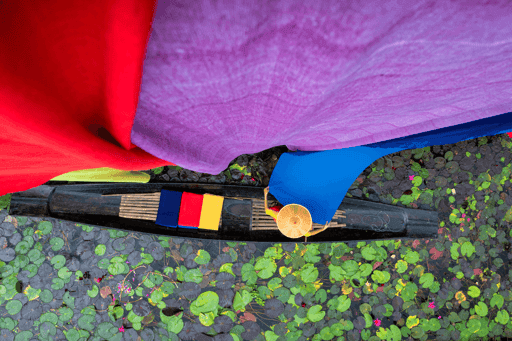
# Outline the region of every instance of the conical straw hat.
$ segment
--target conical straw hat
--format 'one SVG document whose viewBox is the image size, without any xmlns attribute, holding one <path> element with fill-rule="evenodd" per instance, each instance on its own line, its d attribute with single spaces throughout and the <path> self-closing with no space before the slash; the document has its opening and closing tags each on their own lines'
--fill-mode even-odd
<svg viewBox="0 0 512 341">
<path fill-rule="evenodd" d="M 289 204 L 280 210 L 277 217 L 277 224 L 280 231 L 286 236 L 290 238 L 298 238 L 305 235 L 309 231 L 311 230 L 312 224 L 312 218 L 310 213 L 307 208 L 301 205 L 297 204 Z"/>
</svg>

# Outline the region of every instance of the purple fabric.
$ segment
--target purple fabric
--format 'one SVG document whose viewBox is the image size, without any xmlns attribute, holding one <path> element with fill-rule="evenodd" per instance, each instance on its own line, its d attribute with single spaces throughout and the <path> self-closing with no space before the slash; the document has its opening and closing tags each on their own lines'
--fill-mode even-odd
<svg viewBox="0 0 512 341">
<path fill-rule="evenodd" d="M 512 111 L 512 4 L 509 0 L 495 1 L 359 1 L 321 0 L 272 1 L 252 0 L 230 1 L 184 1 L 158 2 L 147 50 L 137 111 L 130 140 L 150 154 L 193 171 L 216 174 L 226 169 L 231 161 L 241 154 L 252 154 L 279 145 L 287 145 L 291 150 L 318 151 L 346 148 L 379 142 L 503 114 Z"/>
</svg>

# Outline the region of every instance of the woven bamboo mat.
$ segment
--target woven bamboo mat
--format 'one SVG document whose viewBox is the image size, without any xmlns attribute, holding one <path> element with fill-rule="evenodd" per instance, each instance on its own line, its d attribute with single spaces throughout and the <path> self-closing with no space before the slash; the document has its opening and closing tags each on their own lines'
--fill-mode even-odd
<svg viewBox="0 0 512 341">
<path fill-rule="evenodd" d="M 256 199 L 252 198 L 252 230 L 278 230 L 277 225 L 273 218 L 266 214 L 264 206 L 264 200 L 260 199 Z M 335 220 L 338 218 L 346 218 L 345 212 L 341 210 L 337 210 L 333 218 Z M 340 228 L 346 226 L 346 224 L 340 224 L 333 220 L 328 228 Z M 321 229 L 324 225 L 313 223 L 313 229 Z M 273 206 L 274 203 L 269 202 L 269 207 Z"/>
</svg>

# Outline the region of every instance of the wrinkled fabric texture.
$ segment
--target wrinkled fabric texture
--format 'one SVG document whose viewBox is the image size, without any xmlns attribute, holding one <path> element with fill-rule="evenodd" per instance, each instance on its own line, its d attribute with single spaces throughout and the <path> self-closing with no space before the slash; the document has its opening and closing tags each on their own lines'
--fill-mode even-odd
<svg viewBox="0 0 512 341">
<path fill-rule="evenodd" d="M 0 195 L 26 190 L 40 185 L 55 177 L 72 171 L 106 167 L 129 171 L 150 169 L 171 164 L 142 150 L 130 142 L 130 136 L 137 105 L 144 55 L 155 7 L 157 1 L 139 0 L 103 0 L 79 1 L 74 0 L 30 1 L 2 1 L 0 5 Z"/>
<path fill-rule="evenodd" d="M 368 166 L 381 157 L 407 149 L 421 148 L 438 145 L 451 144 L 484 136 L 503 134 L 512 130 L 512 112 L 500 115 L 454 126 L 363 146 L 317 152 L 306 152 L 284 153 L 279 159 L 270 179 L 269 186 L 269 191 L 282 205 L 295 204 L 301 204 L 310 211 L 313 222 L 319 224 L 325 224 L 331 220 L 350 187 L 356 179 Z"/>
<path fill-rule="evenodd" d="M 269 184 L 269 191 L 282 205 L 297 204 L 305 206 L 310 212 L 314 223 L 323 224 L 331 220 L 350 187 L 361 173 L 365 169 L 376 160 L 386 155 L 407 149 L 423 148 L 429 146 L 451 144 L 484 136 L 503 134 L 512 130 L 512 112 L 463 124 L 395 139 L 367 145 L 329 151 L 284 153 L 280 158 L 272 174 Z"/>
<path fill-rule="evenodd" d="M 273 1 L 247 0 L 218 2 L 182 0 L 158 3 L 147 48 L 138 106 L 131 137 L 132 142 L 149 153 L 194 171 L 217 174 L 227 168 L 230 161 L 242 154 L 252 154 L 279 145 L 286 145 L 290 150 L 319 151 L 341 149 L 389 140 L 499 115 L 512 110 L 512 5 L 509 0 L 491 1 L 387 1 L 293 0 Z"/>
</svg>

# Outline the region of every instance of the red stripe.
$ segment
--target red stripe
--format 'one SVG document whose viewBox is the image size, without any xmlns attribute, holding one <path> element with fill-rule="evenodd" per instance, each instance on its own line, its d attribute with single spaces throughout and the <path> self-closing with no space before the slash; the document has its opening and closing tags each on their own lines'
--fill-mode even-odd
<svg viewBox="0 0 512 341">
<path fill-rule="evenodd" d="M 196 194 L 192 193 L 184 192 L 182 196 L 179 215 L 178 224 L 182 226 L 199 227 L 201 213 L 203 201 L 203 195 Z"/>
</svg>

